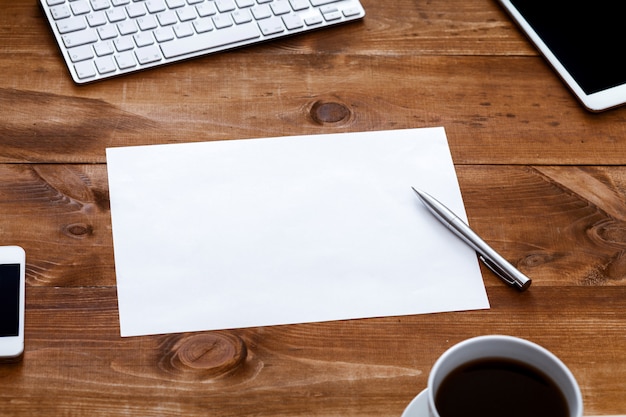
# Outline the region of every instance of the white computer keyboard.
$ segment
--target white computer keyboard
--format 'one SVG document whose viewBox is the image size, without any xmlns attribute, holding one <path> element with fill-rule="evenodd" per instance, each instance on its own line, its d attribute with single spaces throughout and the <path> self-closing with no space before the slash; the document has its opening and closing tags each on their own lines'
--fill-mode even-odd
<svg viewBox="0 0 626 417">
<path fill-rule="evenodd" d="M 39 0 L 73 79 L 78 84 L 86 83 L 190 58 L 252 44 L 355 20 L 362 18 L 366 13 L 358 0 Z"/>
</svg>

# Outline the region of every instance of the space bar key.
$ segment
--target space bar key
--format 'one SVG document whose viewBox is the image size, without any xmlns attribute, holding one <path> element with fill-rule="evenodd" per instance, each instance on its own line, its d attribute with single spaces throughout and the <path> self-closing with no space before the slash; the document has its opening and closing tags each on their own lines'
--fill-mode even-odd
<svg viewBox="0 0 626 417">
<path fill-rule="evenodd" d="M 197 52 L 205 51 L 210 52 L 209 50 L 235 43 L 253 39 L 260 37 L 260 30 L 255 22 L 233 26 L 180 39 L 161 44 L 161 48 L 165 58 L 172 58 Z"/>
</svg>

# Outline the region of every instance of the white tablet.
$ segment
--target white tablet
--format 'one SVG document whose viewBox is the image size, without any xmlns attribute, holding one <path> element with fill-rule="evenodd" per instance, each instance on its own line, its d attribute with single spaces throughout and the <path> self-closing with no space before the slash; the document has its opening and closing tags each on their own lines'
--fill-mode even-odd
<svg viewBox="0 0 626 417">
<path fill-rule="evenodd" d="M 605 110 L 626 103 L 626 59 L 623 57 L 626 31 L 626 2 L 618 0 L 598 0 L 591 2 L 580 2 L 568 0 L 498 0 L 553 67 L 564 81 L 587 109 L 595 112 Z"/>
</svg>

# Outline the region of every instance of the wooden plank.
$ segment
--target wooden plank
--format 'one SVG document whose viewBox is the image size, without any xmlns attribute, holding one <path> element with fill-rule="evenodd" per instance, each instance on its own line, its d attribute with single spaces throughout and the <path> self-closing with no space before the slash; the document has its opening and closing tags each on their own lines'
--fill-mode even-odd
<svg viewBox="0 0 626 417">
<path fill-rule="evenodd" d="M 446 127 L 456 163 L 463 164 L 621 164 L 625 150 L 623 108 L 596 116 L 584 111 L 540 57 L 520 45 L 514 47 L 505 41 L 525 42 L 494 2 L 455 2 L 437 4 L 408 1 L 398 2 L 397 10 L 373 1 L 365 6 L 372 9 L 363 24 L 346 25 L 338 31 L 322 31 L 302 37 L 195 60 L 87 86 L 72 84 L 35 2 L 17 2 L 2 0 L 8 11 L 0 16 L 0 28 L 5 24 L 12 47 L 0 51 L 0 162 L 39 162 L 105 163 L 105 147 L 147 144 L 437 126 Z M 405 16 L 396 32 L 390 24 L 400 16 Z M 433 32 L 422 36 L 420 29 Z M 28 28 L 19 33 L 17 27 Z"/>
<path fill-rule="evenodd" d="M 542 167 L 463 166 L 457 169 L 471 225 L 489 242 L 523 271 L 535 279 L 534 285 L 624 285 L 626 281 L 624 252 L 626 239 L 624 224 L 624 195 L 622 187 L 626 179 L 623 167 Z"/>
<path fill-rule="evenodd" d="M 80 286 L 115 285 L 113 250 L 106 170 L 105 165 L 12 165 L 0 164 L 0 204 L 2 239 L 2 245 L 16 244 L 23 247 L 27 254 L 27 283 L 32 286 Z"/>
<path fill-rule="evenodd" d="M 0 397 L 0 408 L 4 415 L 131 415 L 154 416 L 195 415 L 322 416 L 399 416 L 412 397 L 425 387 L 430 367 L 444 350 L 463 339 L 477 335 L 505 333 L 533 340 L 556 353 L 572 370 L 582 387 L 587 414 L 618 413 L 626 408 L 626 361 L 626 336 L 622 328 L 626 318 L 626 287 L 536 287 L 523 294 L 504 286 L 489 288 L 492 309 L 483 311 L 400 317 L 129 338 L 120 339 L 117 324 L 116 294 L 114 288 L 29 288 L 27 307 L 27 351 L 22 364 L 0 368 L 3 387 Z"/>
<path fill-rule="evenodd" d="M 26 81 L 16 88 L 0 88 L 0 103 L 5 110 L 0 115 L 0 162 L 42 162 L 105 163 L 105 147 L 118 146 L 325 133 L 445 126 L 456 164 L 621 164 L 626 150 L 626 125 L 620 122 L 626 110 L 618 109 L 598 116 L 584 111 L 539 58 L 508 58 L 468 57 L 458 58 L 426 57 L 408 58 L 330 57 L 323 73 L 310 66 L 306 56 L 294 56 L 278 80 L 271 66 L 282 65 L 282 58 L 267 59 L 268 66 L 260 69 L 255 55 L 226 55 L 212 60 L 210 70 L 205 61 L 199 60 L 80 88 L 67 85 L 63 76 L 54 83 Z M 219 74 L 233 73 L 234 81 L 219 82 Z"/>
<path fill-rule="evenodd" d="M 523 271 L 535 279 L 535 286 L 550 285 L 626 285 L 625 231 L 624 222 L 624 190 L 626 186 L 626 167 L 570 167 L 480 166 L 456 166 L 470 222 L 477 232 Z M 0 209 L 5 220 L 2 226 L 4 244 L 20 244 L 28 252 L 28 280 L 31 285 L 54 286 L 68 286 L 115 285 L 114 260 L 106 168 L 102 165 L 14 165 L 0 164 Z M 486 271 L 488 285 L 502 285 L 497 278 Z"/>
</svg>

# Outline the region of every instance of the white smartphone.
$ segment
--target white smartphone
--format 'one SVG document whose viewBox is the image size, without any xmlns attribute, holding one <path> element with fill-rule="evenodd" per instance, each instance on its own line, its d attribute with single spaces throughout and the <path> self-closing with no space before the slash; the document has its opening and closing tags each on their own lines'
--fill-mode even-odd
<svg viewBox="0 0 626 417">
<path fill-rule="evenodd" d="M 0 246 L 0 361 L 13 361 L 21 359 L 24 349 L 25 272 L 25 251 L 19 246 Z"/>
<path fill-rule="evenodd" d="M 579 2 L 568 0 L 498 0 L 517 24 L 551 65 L 565 83 L 584 106 L 589 110 L 595 112 L 609 109 L 626 103 L 626 62 L 622 55 L 624 43 L 624 14 L 626 10 L 626 2 L 613 0 L 598 0 L 591 2 Z"/>
</svg>

